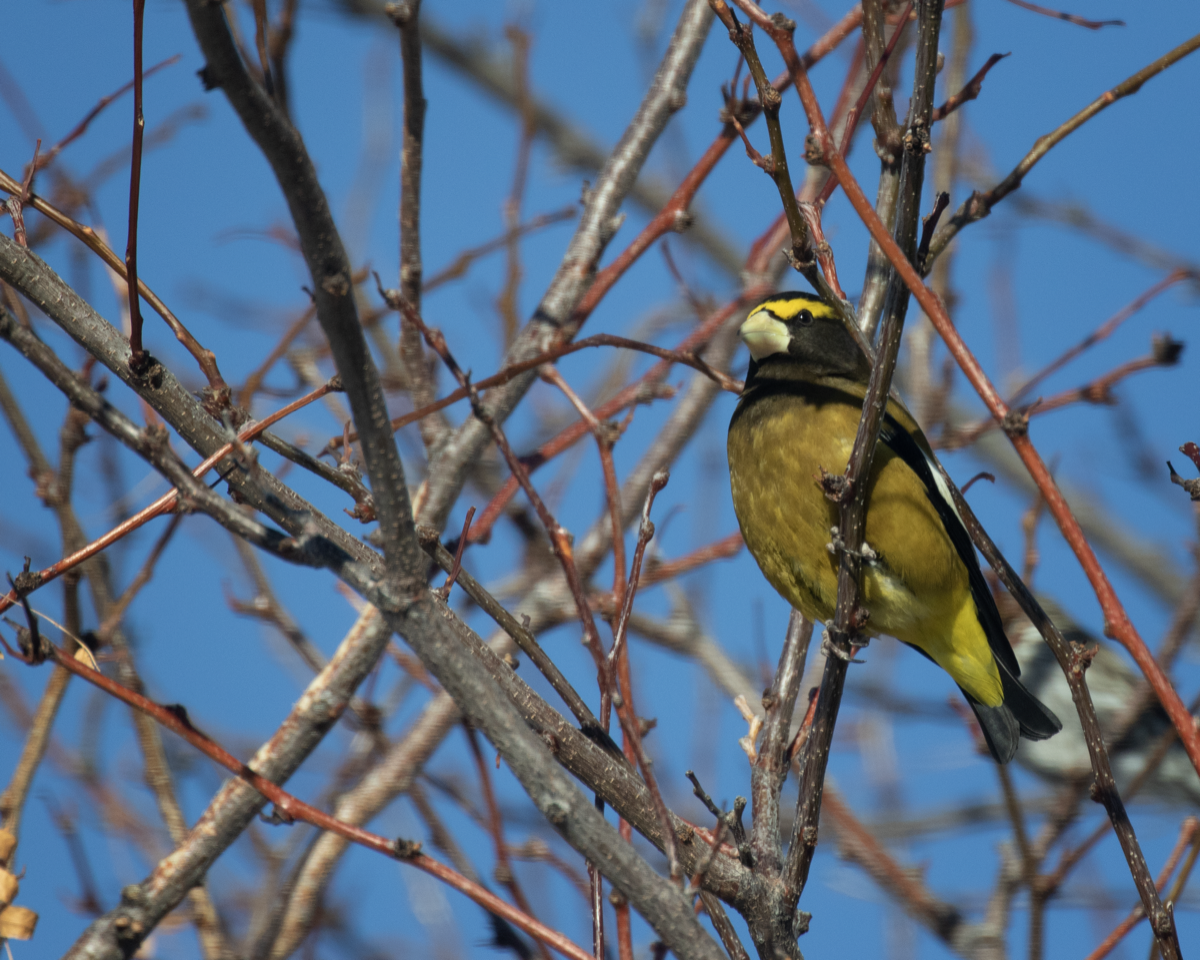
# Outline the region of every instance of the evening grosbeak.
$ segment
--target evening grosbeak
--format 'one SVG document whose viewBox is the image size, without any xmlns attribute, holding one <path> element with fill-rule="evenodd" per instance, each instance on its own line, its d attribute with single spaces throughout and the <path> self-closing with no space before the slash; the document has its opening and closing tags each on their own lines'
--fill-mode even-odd
<svg viewBox="0 0 1200 960">
<path fill-rule="evenodd" d="M 871 366 L 831 306 L 808 293 L 783 293 L 768 298 L 751 311 L 739 330 L 752 355 L 747 379 L 728 431 L 728 455 L 733 501 L 745 543 L 769 582 L 791 605 L 816 623 L 831 620 L 835 612 L 839 558 L 830 547 L 840 508 L 825 496 L 820 475 L 844 473 L 861 416 Z M 928 444 L 908 409 L 893 395 L 888 404 L 868 484 L 861 599 L 869 614 L 863 633 L 895 637 L 927 656 L 952 676 L 976 714 L 993 757 L 1002 764 L 1014 757 L 1020 735 L 1033 740 L 1047 739 L 1062 727 L 1056 716 L 1021 684 L 1019 668 L 968 536 Z"/>
</svg>

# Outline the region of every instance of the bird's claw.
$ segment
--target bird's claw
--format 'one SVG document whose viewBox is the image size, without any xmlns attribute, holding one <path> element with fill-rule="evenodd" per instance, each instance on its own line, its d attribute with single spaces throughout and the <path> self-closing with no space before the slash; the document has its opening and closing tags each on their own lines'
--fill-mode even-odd
<svg viewBox="0 0 1200 960">
<path fill-rule="evenodd" d="M 849 663 L 861 663 L 865 661 L 855 659 L 855 655 L 869 644 L 869 637 L 862 635 L 856 635 L 853 644 L 849 642 L 845 633 L 838 631 L 833 620 L 824 622 L 825 630 L 822 641 L 822 654 L 827 657 L 832 656 Z M 859 607 L 859 613 L 862 617 L 864 622 L 869 615 L 865 609 Z"/>
<path fill-rule="evenodd" d="M 850 551 L 840 535 L 839 527 L 834 526 L 830 528 L 831 542 L 826 544 L 826 549 L 830 554 L 835 556 L 841 553 L 852 553 L 868 563 L 873 563 L 879 560 L 879 555 L 865 540 L 857 551 Z"/>
</svg>

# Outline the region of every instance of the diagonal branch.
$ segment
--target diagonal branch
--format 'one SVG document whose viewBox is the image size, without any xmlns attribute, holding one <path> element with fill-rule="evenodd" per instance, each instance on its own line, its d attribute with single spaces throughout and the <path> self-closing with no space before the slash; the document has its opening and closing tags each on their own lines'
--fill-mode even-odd
<svg viewBox="0 0 1200 960">
<path fill-rule="evenodd" d="M 574 311 L 593 280 L 598 260 L 621 222 L 618 210 L 628 195 L 649 152 L 671 116 L 686 102 L 686 86 L 713 18 L 704 0 L 688 0 L 664 58 L 638 111 L 613 152 L 589 194 L 584 213 L 555 276 L 529 323 L 520 333 L 505 357 L 505 365 L 523 361 L 575 336 L 579 326 Z M 456 431 L 431 462 L 417 505 L 421 520 L 440 530 L 466 479 L 466 466 L 475 461 L 490 439 L 490 430 L 473 416 Z M 488 394 L 484 401 L 489 416 L 502 425 L 537 377 L 531 372 Z"/>
<path fill-rule="evenodd" d="M 1121 99 L 1137 92 L 1143 84 L 1200 47 L 1200 34 L 1197 34 L 1103 94 L 1082 110 L 1049 133 L 1039 138 L 1032 148 L 1003 180 L 985 192 L 975 191 L 935 234 L 926 263 L 926 270 L 963 228 L 988 216 L 995 205 L 1020 187 L 1025 176 L 1051 149 L 1101 111 Z"/>
</svg>

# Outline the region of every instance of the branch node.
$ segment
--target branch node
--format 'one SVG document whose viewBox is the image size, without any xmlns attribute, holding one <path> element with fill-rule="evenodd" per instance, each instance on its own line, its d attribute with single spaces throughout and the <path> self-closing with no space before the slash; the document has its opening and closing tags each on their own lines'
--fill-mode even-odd
<svg viewBox="0 0 1200 960">
<path fill-rule="evenodd" d="M 408 860 L 413 858 L 419 854 L 422 846 L 421 842 L 397 838 L 392 845 L 392 851 L 397 860 Z"/>
<path fill-rule="evenodd" d="M 336 271 L 325 276 L 321 281 L 321 287 L 324 291 L 332 296 L 342 297 L 347 295 L 351 289 L 351 285 L 350 281 L 342 271 Z"/>
<path fill-rule="evenodd" d="M 1099 651 L 1099 645 L 1088 647 L 1073 641 L 1070 644 L 1070 666 L 1073 673 L 1080 676 L 1088 669 Z"/>
<path fill-rule="evenodd" d="M 931 142 L 930 131 L 927 125 L 921 121 L 917 121 L 905 131 L 901 142 L 903 150 L 910 155 L 927 154 L 931 152 Z"/>
<path fill-rule="evenodd" d="M 810 132 L 805 139 L 805 148 L 804 157 L 806 162 L 811 166 L 827 166 L 824 144 L 820 137 L 815 133 Z"/>
<path fill-rule="evenodd" d="M 385 5 L 384 12 L 399 29 L 407 26 L 413 18 L 414 14 L 413 3 L 409 0 L 397 0 L 397 2 L 390 2 Z"/>
<path fill-rule="evenodd" d="M 161 388 L 161 378 L 162 370 L 156 359 L 147 350 L 133 350 L 129 360 L 129 368 L 137 386 L 148 384 L 156 389 Z M 152 376 L 152 370 L 156 375 Z"/>
<path fill-rule="evenodd" d="M 810 255 L 802 259 L 797 253 L 797 249 L 795 246 L 783 247 L 782 252 L 790 265 L 798 272 L 803 273 L 812 268 L 815 262 L 815 257 L 814 252 L 810 249 L 806 251 L 802 250 L 801 254 L 806 252 Z"/>
<path fill-rule="evenodd" d="M 785 15 L 781 12 L 775 12 L 770 18 L 775 27 L 790 34 L 795 32 L 796 27 L 796 22 Z"/>
<path fill-rule="evenodd" d="M 1010 410 L 1001 421 L 1001 427 L 1010 438 L 1023 436 L 1028 434 L 1029 416 L 1029 408 L 1019 408 Z"/>
<path fill-rule="evenodd" d="M 1189 494 L 1191 501 L 1200 501 L 1200 478 L 1185 479 L 1179 474 L 1175 470 L 1171 462 L 1167 460 L 1167 464 L 1169 471 L 1170 482 L 1181 487 Z M 1189 443 L 1180 448 L 1182 451 L 1186 447 L 1195 445 Z"/>
<path fill-rule="evenodd" d="M 816 481 L 823 491 L 827 499 L 835 503 L 840 503 L 846 500 L 852 491 L 853 487 L 848 477 L 840 473 L 829 473 L 823 467 Z"/>
<path fill-rule="evenodd" d="M 1177 364 L 1185 345 L 1183 342 L 1175 340 L 1167 333 L 1153 335 L 1151 354 L 1156 364 L 1163 366 L 1173 366 Z"/>
</svg>

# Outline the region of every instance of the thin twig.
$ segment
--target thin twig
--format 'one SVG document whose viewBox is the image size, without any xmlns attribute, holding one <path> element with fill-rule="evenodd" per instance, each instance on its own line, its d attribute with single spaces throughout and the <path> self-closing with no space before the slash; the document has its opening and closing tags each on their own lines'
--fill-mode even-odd
<svg viewBox="0 0 1200 960">
<path fill-rule="evenodd" d="M 400 839 L 392 840 L 343 822 L 295 797 L 235 757 L 193 725 L 182 708 L 162 706 L 88 667 L 54 647 L 52 657 L 57 664 L 121 701 L 148 715 L 253 788 L 274 805 L 278 814 L 286 820 L 302 820 L 367 848 L 418 868 L 445 882 L 488 910 L 495 913 L 572 960 L 591 960 L 590 956 L 558 932 L 546 927 L 522 911 L 513 907 L 452 869 L 419 852 L 420 845 Z"/>
<path fill-rule="evenodd" d="M 509 383 L 526 373 L 568 355 L 593 347 L 608 346 L 650 354 L 671 364 L 678 363 L 688 366 L 704 374 L 730 393 L 740 393 L 742 386 L 741 382 L 711 367 L 693 351 L 685 348 L 673 350 L 610 334 L 597 334 L 549 349 L 533 357 L 505 367 L 495 374 L 472 384 L 475 390 L 483 390 Z M 470 390 L 461 386 L 446 396 L 422 408 L 391 421 L 392 430 L 397 430 L 470 396 Z M 347 437 L 339 436 L 331 437 L 326 447 L 331 452 L 343 448 L 346 439 L 354 443 L 358 438 L 357 432 L 351 431 Z M 662 378 L 665 368 L 658 364 L 643 380 Z M 599 417 L 612 415 L 596 411 Z"/>
<path fill-rule="evenodd" d="M 989 215 L 994 206 L 1018 188 L 1027 174 L 1051 149 L 1093 117 L 1117 101 L 1138 91 L 1143 84 L 1200 47 L 1200 33 L 1178 46 L 1103 94 L 1082 110 L 1047 134 L 1039 138 L 1029 152 L 1003 180 L 985 192 L 975 191 L 937 233 L 931 245 L 930 262 L 941 254 L 952 240 L 964 227 Z"/>
<path fill-rule="evenodd" d="M 931 119 L 934 123 L 943 120 L 965 103 L 977 98 L 981 92 L 983 80 L 994 65 L 1012 54 L 992 54 L 983 66 L 959 92 L 949 98 L 940 106 L 934 109 Z"/>
<path fill-rule="evenodd" d="M 130 325 L 131 367 L 137 372 L 145 373 L 148 366 L 148 358 L 142 343 L 142 322 L 137 275 L 137 254 L 138 214 L 143 141 L 145 125 L 142 100 L 143 73 L 142 46 L 145 0 L 133 0 L 134 94 L 134 118 L 128 216 L 128 237 L 125 259 Z"/>
<path fill-rule="evenodd" d="M 1013 392 L 1009 404 L 1017 405 L 1038 385 L 1094 345 L 1108 338 L 1122 324 L 1160 294 L 1177 283 L 1189 278 L 1188 272 L 1183 269 L 1176 269 L 1141 294 L 1098 327 L 1078 344 L 1070 348 L 1030 377 Z"/>
<path fill-rule="evenodd" d="M 1042 7 L 1024 0 L 1009 0 L 1010 3 L 1028 10 L 1053 18 L 1058 19 L 1093 30 L 1098 30 L 1106 26 L 1126 26 L 1125 22 L 1121 20 L 1092 21 L 1079 16 Z"/>
<path fill-rule="evenodd" d="M 468 725 L 466 729 L 467 740 L 474 760 L 488 817 L 488 828 L 493 840 L 496 864 L 495 875 L 502 884 L 507 887 L 518 909 L 531 918 L 536 919 L 531 907 L 516 877 L 507 853 L 507 844 L 504 837 L 503 816 L 496 799 L 489 770 L 475 730 Z M 551 960 L 545 941 L 537 939 L 536 943 L 543 960 Z"/>
<path fill-rule="evenodd" d="M 154 518 L 174 509 L 179 497 L 179 489 L 173 488 L 147 507 L 95 540 L 49 567 L 37 572 L 36 590 L 82 563 Z M 191 472 L 198 479 L 214 466 L 235 451 L 238 446 L 254 439 L 276 422 L 337 388 L 337 382 L 333 380 L 299 398 L 263 420 L 255 422 L 239 431 L 236 442 L 227 443 L 206 459 Z M 0 598 L 0 613 L 17 603 L 17 595 L 11 591 Z"/>
<path fill-rule="evenodd" d="M 423 284 L 423 269 L 421 247 L 421 195 L 426 101 L 423 90 L 422 46 L 420 32 L 421 0 L 406 0 L 389 6 L 388 11 L 399 32 L 403 77 L 404 102 L 400 173 L 399 223 L 400 233 L 399 266 L 399 293 L 420 313 Z M 426 407 L 436 399 L 437 387 L 435 372 L 429 364 L 423 347 L 421 333 L 401 316 L 399 350 L 408 382 L 409 392 L 414 408 Z M 427 450 L 431 450 L 443 440 L 450 426 L 441 416 L 419 420 L 420 434 Z"/>
<path fill-rule="evenodd" d="M 207 379 L 211 390 L 218 396 L 227 386 L 220 374 L 214 353 L 204 348 L 142 279 L 137 279 L 137 291 L 164 320 L 180 342 L 196 360 Z M 24 202 L 73 235 L 100 257 L 102 261 L 122 279 L 128 281 L 128 274 L 125 262 L 116 254 L 93 228 L 78 222 L 35 194 L 31 194 Z M 23 193 L 21 184 L 0 169 L 0 190 L 19 197 Z"/>
<path fill-rule="evenodd" d="M 600 722 L 540 646 L 533 634 L 519 623 L 473 576 L 460 568 L 456 581 L 474 602 L 500 626 L 543 674 L 577 719 L 586 736 L 606 742 L 614 753 L 620 753 L 603 732 Z M 422 547 L 447 573 L 453 568 L 453 557 L 438 539 L 436 531 L 420 525 L 417 530 Z"/>
<path fill-rule="evenodd" d="M 112 93 L 101 98 L 97 103 L 72 130 L 40 158 L 36 165 L 39 170 L 48 168 L 63 150 L 86 132 L 91 122 L 109 105 L 134 87 L 136 79 L 130 81 Z M 148 78 L 160 70 L 179 62 L 182 54 L 176 54 L 143 71 L 142 79 Z"/>
<path fill-rule="evenodd" d="M 1189 817 L 1183 824 L 1175 846 L 1163 867 L 1156 882 L 1156 887 L 1160 892 L 1165 888 L 1166 882 L 1174 871 L 1180 857 L 1188 845 L 1194 843 L 1200 823 L 1193 817 Z M 1086 960 L 1103 960 L 1146 915 L 1144 905 L 1140 902 L 1133 909 L 1127 918 L 1118 925 L 1093 952 L 1089 954 Z M 1194 861 L 1194 856 L 1189 856 L 1189 861 Z"/>
</svg>

